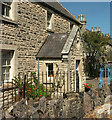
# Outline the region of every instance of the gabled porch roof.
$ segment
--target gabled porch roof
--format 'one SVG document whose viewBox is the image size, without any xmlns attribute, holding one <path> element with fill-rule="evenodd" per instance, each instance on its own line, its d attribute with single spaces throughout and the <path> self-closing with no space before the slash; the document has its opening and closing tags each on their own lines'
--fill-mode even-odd
<svg viewBox="0 0 112 120">
<path fill-rule="evenodd" d="M 74 25 L 70 34 L 68 33 L 55 33 L 48 36 L 43 45 L 40 49 L 36 57 L 40 59 L 61 59 L 62 57 L 62 55 L 68 55 L 70 51 L 72 45 L 75 39 L 77 32 L 79 29 L 79 27 Z"/>
<path fill-rule="evenodd" d="M 37 58 L 43 59 L 58 58 L 59 59 L 60 58 L 61 60 L 62 54 L 61 53 L 66 42 L 69 35 L 68 33 L 55 33 L 50 35 L 49 35 L 46 40 L 42 47 L 40 49 L 37 55 Z"/>
</svg>

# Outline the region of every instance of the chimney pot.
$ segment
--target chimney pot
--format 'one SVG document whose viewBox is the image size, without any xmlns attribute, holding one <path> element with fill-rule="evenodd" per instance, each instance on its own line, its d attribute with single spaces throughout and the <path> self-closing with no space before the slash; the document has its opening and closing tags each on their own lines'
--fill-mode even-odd
<svg viewBox="0 0 112 120">
<path fill-rule="evenodd" d="M 97 31 L 97 27 L 95 27 L 95 31 Z"/>
<path fill-rule="evenodd" d="M 78 19 L 80 22 L 80 15 L 78 15 Z"/>
<path fill-rule="evenodd" d="M 97 31 L 99 31 L 99 28 L 97 26 Z"/>
<path fill-rule="evenodd" d="M 83 21 L 85 21 L 85 15 L 83 15 Z"/>
<path fill-rule="evenodd" d="M 93 32 L 93 27 L 91 27 L 91 31 Z"/>
<path fill-rule="evenodd" d="M 100 31 L 100 25 L 98 28 L 98 31 Z"/>
<path fill-rule="evenodd" d="M 83 21 L 83 15 L 81 13 L 81 21 Z"/>
</svg>

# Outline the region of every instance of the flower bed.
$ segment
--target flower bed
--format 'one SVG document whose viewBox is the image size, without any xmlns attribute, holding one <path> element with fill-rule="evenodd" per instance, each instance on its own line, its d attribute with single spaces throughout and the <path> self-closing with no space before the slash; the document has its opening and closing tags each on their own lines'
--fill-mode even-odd
<svg viewBox="0 0 112 120">
<path fill-rule="evenodd" d="M 48 91 L 47 88 L 45 88 L 43 84 L 40 84 L 39 80 L 37 78 L 35 73 L 33 71 L 31 74 L 31 78 L 28 79 L 28 78 L 24 80 L 25 79 L 18 77 L 14 77 L 16 78 L 12 80 L 14 80 L 14 85 L 17 86 L 18 86 L 19 90 L 19 96 L 21 97 L 22 95 L 22 98 L 25 93 L 25 96 L 28 100 L 30 98 L 35 99 L 37 97 L 42 98 L 40 97 L 46 96 L 44 97 L 49 97 L 50 95 L 51 94 L 45 91 Z"/>
</svg>

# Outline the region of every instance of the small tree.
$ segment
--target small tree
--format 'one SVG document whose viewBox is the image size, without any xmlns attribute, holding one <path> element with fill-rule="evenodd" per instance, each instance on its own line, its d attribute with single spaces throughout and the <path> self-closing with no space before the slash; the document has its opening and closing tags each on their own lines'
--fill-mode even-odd
<svg viewBox="0 0 112 120">
<path fill-rule="evenodd" d="M 105 54 L 104 52 L 106 48 L 107 43 L 109 42 L 109 38 L 108 38 L 105 36 L 103 36 L 105 35 L 100 33 L 102 32 L 94 32 L 88 31 L 83 34 L 84 44 L 86 56 L 85 62 L 84 63 L 86 76 L 87 74 L 90 77 L 94 77 L 98 76 L 98 72 L 100 67 L 105 61 Z"/>
</svg>

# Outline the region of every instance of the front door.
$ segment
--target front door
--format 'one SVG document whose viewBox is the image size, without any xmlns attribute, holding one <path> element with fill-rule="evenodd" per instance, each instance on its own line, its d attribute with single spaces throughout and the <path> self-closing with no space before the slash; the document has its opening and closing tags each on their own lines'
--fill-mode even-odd
<svg viewBox="0 0 112 120">
<path fill-rule="evenodd" d="M 80 60 L 76 60 L 76 92 L 79 92 L 79 68 Z"/>
</svg>

